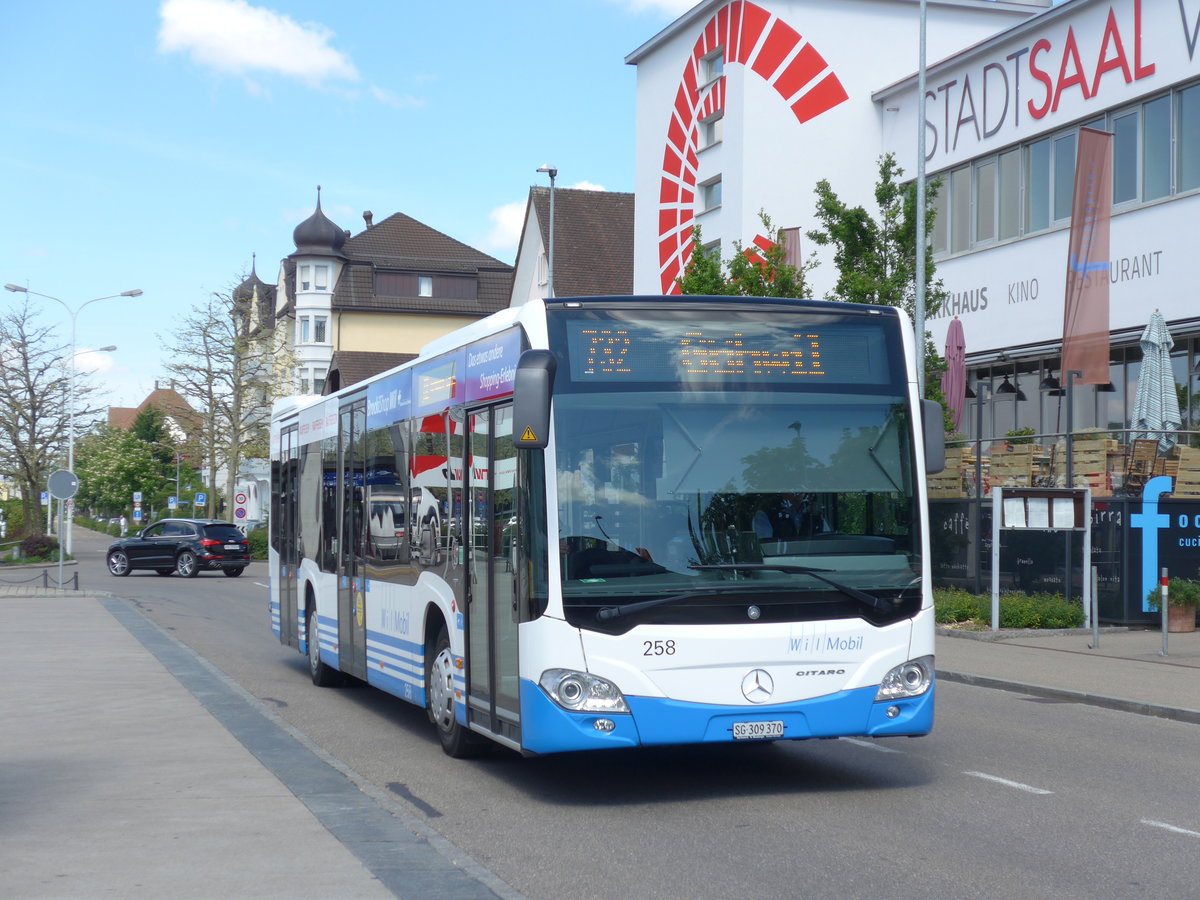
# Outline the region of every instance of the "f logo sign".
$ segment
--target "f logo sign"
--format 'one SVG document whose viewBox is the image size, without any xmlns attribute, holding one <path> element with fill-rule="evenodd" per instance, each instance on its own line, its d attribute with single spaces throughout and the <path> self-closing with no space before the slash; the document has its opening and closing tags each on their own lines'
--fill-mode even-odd
<svg viewBox="0 0 1200 900">
<path fill-rule="evenodd" d="M 1130 523 L 1132 527 L 1142 529 L 1142 583 L 1141 587 L 1142 607 L 1143 612 L 1150 612 L 1146 597 L 1159 585 L 1158 544 L 1158 531 L 1170 525 L 1170 515 L 1158 512 L 1158 501 L 1161 494 L 1172 492 L 1172 479 L 1167 476 L 1159 476 L 1150 479 L 1144 486 L 1142 497 L 1142 512 L 1130 515 Z"/>
</svg>

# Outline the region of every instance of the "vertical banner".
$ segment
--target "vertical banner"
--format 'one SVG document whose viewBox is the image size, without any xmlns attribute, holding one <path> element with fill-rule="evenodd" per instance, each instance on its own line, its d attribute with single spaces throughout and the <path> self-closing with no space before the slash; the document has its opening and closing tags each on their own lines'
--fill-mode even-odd
<svg viewBox="0 0 1200 900">
<path fill-rule="evenodd" d="M 1112 134 L 1084 127 L 1080 129 L 1069 240 L 1064 312 L 1062 374 L 1064 386 L 1069 382 L 1068 373 L 1075 369 L 1083 374 L 1075 380 L 1081 384 L 1106 384 L 1110 381 L 1109 362 L 1109 230 L 1112 200 Z"/>
</svg>

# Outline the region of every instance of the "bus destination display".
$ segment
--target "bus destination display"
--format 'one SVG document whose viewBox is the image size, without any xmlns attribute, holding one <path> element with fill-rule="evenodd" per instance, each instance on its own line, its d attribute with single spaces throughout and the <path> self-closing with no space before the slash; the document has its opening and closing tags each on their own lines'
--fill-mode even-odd
<svg viewBox="0 0 1200 900">
<path fill-rule="evenodd" d="M 886 376 L 886 362 L 881 353 L 883 342 L 877 329 L 850 328 L 835 325 L 786 329 L 769 323 L 750 323 L 689 325 L 663 322 L 647 323 L 586 322 L 578 321 L 568 323 L 573 379 L 580 381 L 670 382 L 694 380 L 740 380 L 771 381 L 814 380 L 878 382 Z"/>
</svg>

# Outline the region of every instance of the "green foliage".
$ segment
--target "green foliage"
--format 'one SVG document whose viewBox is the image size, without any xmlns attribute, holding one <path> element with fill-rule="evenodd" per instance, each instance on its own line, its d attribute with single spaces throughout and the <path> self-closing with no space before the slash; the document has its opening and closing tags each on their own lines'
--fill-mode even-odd
<svg viewBox="0 0 1200 900">
<path fill-rule="evenodd" d="M 268 530 L 265 528 L 257 528 L 249 532 L 247 536 L 251 558 L 255 560 L 266 560 L 268 557 Z"/>
<path fill-rule="evenodd" d="M 1000 627 L 1007 629 L 1060 629 L 1081 627 L 1085 619 L 1080 603 L 1066 600 L 1062 595 L 1045 593 L 1029 594 L 1018 591 L 1009 591 L 1000 594 Z M 939 624 L 991 626 L 991 595 L 976 595 L 959 588 L 934 588 L 935 618 Z"/>
<path fill-rule="evenodd" d="M 1006 436 L 1012 444 L 1032 444 L 1032 436 L 1036 434 L 1036 430 L 1031 426 L 1024 426 L 1024 427 L 1007 431 Z"/>
<path fill-rule="evenodd" d="M 21 543 L 21 557 L 28 561 L 57 560 L 58 556 L 59 543 L 57 539 L 51 536 L 43 534 L 34 534 L 23 539 Z"/>
<path fill-rule="evenodd" d="M 891 153 L 881 155 L 874 193 L 878 218 L 861 206 L 852 207 L 843 202 L 824 178 L 815 186 L 817 228 L 806 233 L 817 245 L 832 247 L 839 278 L 825 299 L 868 304 L 896 306 L 905 310 L 911 319 L 915 319 L 916 289 L 916 182 L 901 183 L 903 171 Z M 926 331 L 924 355 L 925 398 L 943 403 L 943 422 L 946 433 L 953 433 L 953 423 L 941 389 L 941 377 L 947 366 Z M 940 309 L 949 293 L 937 277 L 932 251 L 925 254 L 925 308 L 927 317 Z M 936 214 L 934 203 L 941 183 L 927 182 L 924 239 L 928 248 Z"/>
<path fill-rule="evenodd" d="M 734 253 L 725 265 L 725 274 L 718 254 L 704 250 L 699 225 L 693 227 L 691 254 L 683 274 L 676 280 L 683 294 L 782 297 L 805 297 L 808 293 L 805 274 L 817 264 L 812 259 L 798 266 L 786 261 L 783 229 L 774 227 L 768 215 L 760 209 L 759 218 L 771 246 L 765 251 L 755 245 L 752 256 L 747 255 L 741 242 L 734 242 Z"/>
<path fill-rule="evenodd" d="M 1187 579 L 1171 577 L 1168 581 L 1168 605 L 1172 607 L 1181 607 L 1187 609 L 1196 610 L 1200 602 L 1200 583 Z M 1151 611 L 1161 611 L 1161 588 L 1157 585 L 1146 597 Z"/>
</svg>

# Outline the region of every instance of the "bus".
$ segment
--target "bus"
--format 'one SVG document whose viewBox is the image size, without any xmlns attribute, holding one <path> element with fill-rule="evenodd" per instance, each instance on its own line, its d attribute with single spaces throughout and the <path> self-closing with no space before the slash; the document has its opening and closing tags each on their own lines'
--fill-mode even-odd
<svg viewBox="0 0 1200 900">
<path fill-rule="evenodd" d="M 353 678 L 425 708 L 446 753 L 464 758 L 496 743 L 525 755 L 644 746 L 927 734 L 934 723 L 934 626 L 924 474 L 942 468 L 942 407 L 918 397 L 912 325 L 899 309 L 836 302 L 757 298 L 632 296 L 537 300 L 505 310 L 432 342 L 412 361 L 333 394 L 276 401 L 271 428 L 270 623 L 280 642 L 307 656 L 312 681 L 320 687 Z"/>
</svg>

